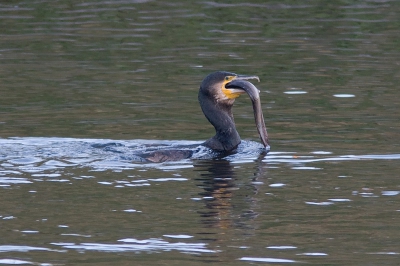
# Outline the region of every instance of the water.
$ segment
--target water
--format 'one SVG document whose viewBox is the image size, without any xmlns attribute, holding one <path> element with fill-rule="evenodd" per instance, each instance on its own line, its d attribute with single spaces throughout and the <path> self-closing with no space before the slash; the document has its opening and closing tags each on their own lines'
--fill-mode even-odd
<svg viewBox="0 0 400 266">
<path fill-rule="evenodd" d="M 202 265 L 206 262 L 215 265 L 267 265 L 303 264 L 326 265 L 397 265 L 400 260 L 399 147 L 399 108 L 397 83 L 399 79 L 399 3 L 395 1 L 311 1 L 294 4 L 289 1 L 212 2 L 168 1 L 103 1 L 74 3 L 61 1 L 10 1 L 0 3 L 0 201 L 0 264 L 67 265 L 73 264 L 114 265 L 130 264 L 141 265 Z M 197 145 L 213 135 L 213 129 L 204 118 L 197 101 L 197 90 L 202 79 L 215 69 L 260 76 L 261 82 L 255 84 L 259 89 L 270 140 L 271 152 L 267 154 L 246 152 L 218 160 L 200 159 L 161 163 L 142 163 L 131 160 L 133 151 L 152 145 Z M 250 102 L 244 94 L 236 102 L 233 110 L 238 130 L 245 141 L 259 142 Z"/>
</svg>

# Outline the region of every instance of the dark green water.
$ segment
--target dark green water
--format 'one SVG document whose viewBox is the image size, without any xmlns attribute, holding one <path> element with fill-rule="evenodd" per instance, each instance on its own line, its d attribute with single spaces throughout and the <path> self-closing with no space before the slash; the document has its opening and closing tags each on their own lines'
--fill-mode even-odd
<svg viewBox="0 0 400 266">
<path fill-rule="evenodd" d="M 102 265 L 271 265 L 294 264 L 335 265 L 397 265 L 400 260 L 400 122 L 400 93 L 398 87 L 400 76 L 400 3 L 396 1 L 217 1 L 31 1 L 0 1 L 0 203 L 0 264 L 69 265 L 85 264 Z M 261 81 L 255 85 L 259 88 L 272 151 L 264 157 L 248 155 L 217 160 L 198 160 L 159 164 L 141 164 L 122 160 L 130 148 L 153 143 L 198 143 L 214 133 L 198 106 L 197 93 L 201 81 L 207 74 L 217 70 L 258 75 Z M 249 99 L 244 95 L 237 99 L 233 110 L 238 130 L 243 139 L 259 141 Z M 90 144 L 111 143 L 121 144 L 122 153 L 95 150 Z"/>
</svg>

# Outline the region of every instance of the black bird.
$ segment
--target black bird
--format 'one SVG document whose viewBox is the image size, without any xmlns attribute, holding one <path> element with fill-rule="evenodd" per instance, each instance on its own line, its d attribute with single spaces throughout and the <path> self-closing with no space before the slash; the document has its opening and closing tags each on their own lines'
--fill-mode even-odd
<svg viewBox="0 0 400 266">
<path fill-rule="evenodd" d="M 205 142 L 203 145 L 216 151 L 223 152 L 228 152 L 234 150 L 241 142 L 240 137 L 236 129 L 232 112 L 232 108 L 235 98 L 246 92 L 252 101 L 254 114 L 256 125 L 262 142 L 265 148 L 268 146 L 268 137 L 262 112 L 258 89 L 251 83 L 246 80 L 255 79 L 260 80 L 257 76 L 238 75 L 234 73 L 219 71 L 208 75 L 201 84 L 198 97 L 200 105 L 205 116 L 214 127 L 216 131 L 216 135 Z"/>
<path fill-rule="evenodd" d="M 202 145 L 211 149 L 220 154 L 228 154 L 233 152 L 237 148 L 241 141 L 239 134 L 236 129 L 232 112 L 232 107 L 234 102 L 237 97 L 244 93 L 248 94 L 252 102 L 255 120 L 259 135 L 262 143 L 266 148 L 269 147 L 268 138 L 263 116 L 259 95 L 259 90 L 251 83 L 246 80 L 253 79 L 260 80 L 257 76 L 238 75 L 230 72 L 219 71 L 210 74 L 201 82 L 198 99 L 203 112 L 207 119 L 214 127 L 216 131 L 215 136 L 207 140 Z M 155 162 L 174 161 L 191 157 L 194 151 L 185 149 L 186 150 L 160 150 L 140 155 L 148 161 Z"/>
</svg>

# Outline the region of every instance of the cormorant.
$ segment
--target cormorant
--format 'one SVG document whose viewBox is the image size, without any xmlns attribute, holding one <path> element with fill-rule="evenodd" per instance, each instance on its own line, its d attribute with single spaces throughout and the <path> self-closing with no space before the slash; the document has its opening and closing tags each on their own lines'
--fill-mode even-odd
<svg viewBox="0 0 400 266">
<path fill-rule="evenodd" d="M 246 80 L 253 79 L 260 79 L 256 76 L 239 75 L 228 72 L 219 71 L 208 75 L 201 84 L 198 96 L 200 105 L 205 116 L 214 127 L 216 131 L 216 135 L 205 142 L 203 145 L 216 151 L 223 152 L 228 152 L 234 150 L 241 142 L 240 137 L 236 129 L 232 112 L 232 107 L 234 102 L 237 97 L 244 93 L 248 94 L 252 102 L 255 120 L 262 144 L 266 147 L 268 146 L 268 137 L 264 121 L 259 95 L 259 90 L 251 83 Z"/>
<path fill-rule="evenodd" d="M 259 95 L 259 90 L 251 83 L 246 80 L 253 79 L 260 80 L 257 76 L 238 75 L 233 73 L 223 71 L 220 71 L 209 74 L 202 82 L 199 91 L 198 98 L 202 111 L 210 123 L 215 127 L 216 135 L 204 142 L 202 145 L 222 154 L 228 154 L 232 152 L 237 148 L 241 141 L 240 137 L 236 129 L 232 112 L 232 107 L 234 102 L 237 97 L 244 93 L 248 94 L 252 102 L 255 120 L 258 132 L 262 143 L 266 148 L 269 147 L 268 142 L 268 137 L 264 121 Z M 148 161 L 155 162 L 174 161 L 192 157 L 193 151 L 188 150 L 160 150 L 140 155 Z"/>
</svg>

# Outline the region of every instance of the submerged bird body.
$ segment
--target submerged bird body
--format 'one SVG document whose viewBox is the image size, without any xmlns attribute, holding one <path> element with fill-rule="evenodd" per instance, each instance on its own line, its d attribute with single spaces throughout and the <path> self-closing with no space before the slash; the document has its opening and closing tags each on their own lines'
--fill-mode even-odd
<svg viewBox="0 0 400 266">
<path fill-rule="evenodd" d="M 230 153 L 234 151 L 241 142 L 240 136 L 236 129 L 232 112 L 232 107 L 234 102 L 237 97 L 244 93 L 248 94 L 252 102 L 255 120 L 256 124 L 263 146 L 268 148 L 268 137 L 265 125 L 259 97 L 259 91 L 248 79 L 260 79 L 256 76 L 249 76 L 239 75 L 228 72 L 219 71 L 208 75 L 201 83 L 198 96 L 199 103 L 204 114 L 210 123 L 215 127 L 216 135 L 204 142 L 202 145 L 218 153 Z M 191 157 L 193 152 L 174 150 L 160 150 L 146 154 L 140 155 L 147 160 L 153 162 L 174 161 Z"/>
</svg>

